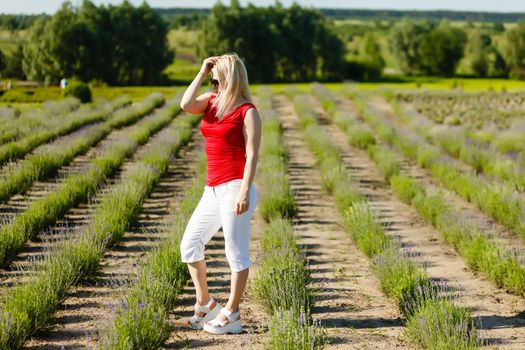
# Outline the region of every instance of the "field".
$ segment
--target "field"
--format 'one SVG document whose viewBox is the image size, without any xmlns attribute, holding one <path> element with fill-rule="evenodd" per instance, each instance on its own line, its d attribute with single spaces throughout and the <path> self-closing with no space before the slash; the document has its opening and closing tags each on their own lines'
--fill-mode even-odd
<svg viewBox="0 0 525 350">
<path fill-rule="evenodd" d="M 84 106 L 74 99 L 60 99 L 53 87 L 39 93 L 57 101 L 5 103 L 0 112 L 0 215 L 0 349 L 137 349 L 178 348 L 221 349 L 228 346 L 244 349 L 525 349 L 525 92 L 518 82 L 437 79 L 395 84 L 336 84 L 256 85 L 252 92 L 263 122 L 263 135 L 255 184 L 260 197 L 252 223 L 251 257 L 254 262 L 240 311 L 245 331 L 242 335 L 212 336 L 202 331 L 190 331 L 184 323 L 193 314 L 194 292 L 185 264 L 180 261 L 179 243 L 186 224 L 201 195 L 205 179 L 204 140 L 199 129 L 200 116 L 181 112 L 179 102 L 184 88 L 94 88 L 95 102 Z M 223 305 L 229 293 L 229 270 L 224 254 L 224 238 L 219 230 L 206 250 L 210 292 Z"/>
</svg>

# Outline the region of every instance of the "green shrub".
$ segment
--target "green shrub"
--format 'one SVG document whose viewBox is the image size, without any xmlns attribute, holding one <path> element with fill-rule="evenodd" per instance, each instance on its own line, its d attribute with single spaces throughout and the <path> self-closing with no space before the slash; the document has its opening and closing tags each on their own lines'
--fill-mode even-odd
<svg viewBox="0 0 525 350">
<path fill-rule="evenodd" d="M 411 310 L 412 316 L 407 321 L 406 327 L 408 335 L 424 348 L 429 349 L 459 349 L 464 350 L 477 349 L 481 346 L 480 341 L 477 336 L 476 323 L 471 317 L 468 310 L 457 306 L 453 301 L 453 297 L 441 296 L 435 296 L 419 288 L 417 295 L 408 303 Z"/>
<path fill-rule="evenodd" d="M 292 310 L 288 310 L 280 308 L 271 317 L 268 331 L 270 335 L 267 349 L 274 350 L 310 350 L 323 348 L 328 336 L 326 331 L 319 325 L 314 323 L 310 324 L 306 322 L 305 317 L 302 313 L 298 316 Z"/>
<path fill-rule="evenodd" d="M 296 245 L 292 224 L 289 220 L 279 218 L 271 221 L 266 228 L 263 234 L 263 256 L 252 282 L 252 290 L 256 300 L 265 310 L 269 314 L 273 316 L 278 309 L 292 310 L 297 317 L 302 310 L 308 318 L 313 304 L 313 289 L 310 285 L 311 280 L 310 271 L 306 266 L 306 261 L 302 259 L 302 250 Z"/>
<path fill-rule="evenodd" d="M 88 85 L 82 82 L 78 81 L 74 81 L 69 83 L 67 87 L 63 91 L 63 97 L 72 96 L 78 98 L 83 103 L 87 103 L 92 101 L 92 94 L 91 90 Z"/>
<path fill-rule="evenodd" d="M 399 174 L 401 167 L 401 163 L 397 160 L 394 152 L 383 146 L 373 145 L 369 145 L 367 150 L 372 159 L 376 162 L 382 175 L 388 180 L 393 176 Z"/>
</svg>

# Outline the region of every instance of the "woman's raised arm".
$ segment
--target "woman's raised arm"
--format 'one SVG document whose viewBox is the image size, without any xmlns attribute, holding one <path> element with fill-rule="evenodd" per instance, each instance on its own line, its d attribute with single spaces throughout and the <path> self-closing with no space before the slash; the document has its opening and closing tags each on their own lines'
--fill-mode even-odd
<svg viewBox="0 0 525 350">
<path fill-rule="evenodd" d="M 207 106 L 209 99 L 213 93 L 210 92 L 199 95 L 201 96 L 195 97 L 198 91 L 202 82 L 206 79 L 207 74 L 211 71 L 218 57 L 214 56 L 205 59 L 200 70 L 192 82 L 185 91 L 180 103 L 181 108 L 188 113 L 197 114 L 203 113 Z"/>
</svg>

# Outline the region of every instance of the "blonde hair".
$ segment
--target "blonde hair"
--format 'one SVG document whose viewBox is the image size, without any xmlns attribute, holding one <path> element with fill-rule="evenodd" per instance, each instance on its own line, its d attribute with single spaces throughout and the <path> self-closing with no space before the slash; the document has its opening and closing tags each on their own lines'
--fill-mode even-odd
<svg viewBox="0 0 525 350">
<path fill-rule="evenodd" d="M 246 68 L 243 62 L 236 53 L 231 53 L 220 56 L 217 62 L 213 68 L 215 72 L 215 79 L 219 80 L 222 86 L 217 96 L 212 102 L 213 106 L 215 106 L 217 111 L 217 117 L 221 117 L 226 110 L 231 110 L 239 95 L 248 101 L 253 102 L 249 90 L 248 76 Z"/>
</svg>

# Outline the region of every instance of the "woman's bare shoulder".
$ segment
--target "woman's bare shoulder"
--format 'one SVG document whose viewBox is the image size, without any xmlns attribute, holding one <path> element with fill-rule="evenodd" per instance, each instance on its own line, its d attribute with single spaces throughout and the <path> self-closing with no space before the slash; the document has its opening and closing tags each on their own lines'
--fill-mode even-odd
<svg viewBox="0 0 525 350">
<path fill-rule="evenodd" d="M 243 116 L 244 121 L 248 120 L 246 119 L 259 121 L 260 120 L 260 116 L 257 107 L 254 105 L 256 104 L 250 103 L 252 104 L 247 106 L 249 107 L 244 111 Z"/>
</svg>

